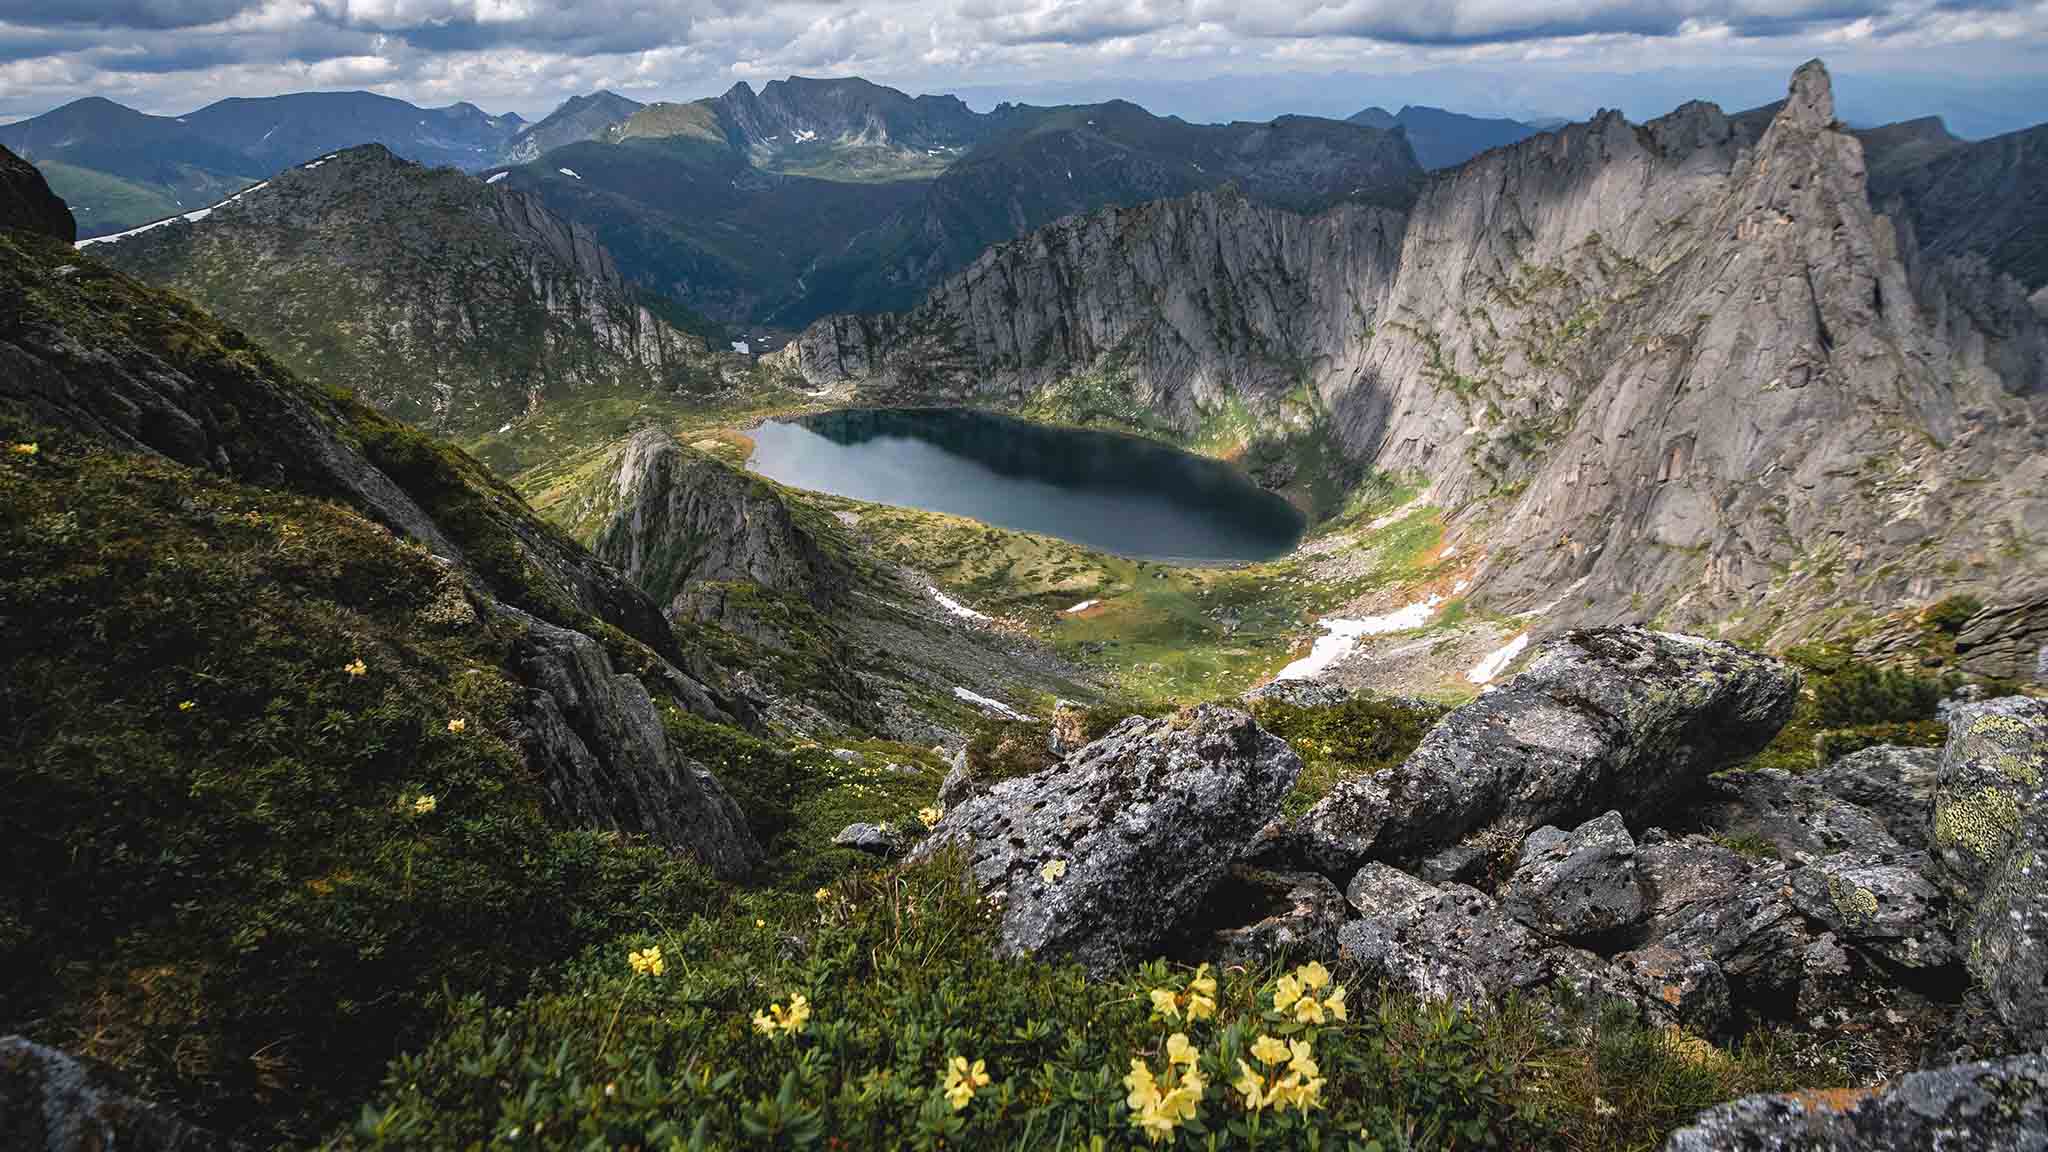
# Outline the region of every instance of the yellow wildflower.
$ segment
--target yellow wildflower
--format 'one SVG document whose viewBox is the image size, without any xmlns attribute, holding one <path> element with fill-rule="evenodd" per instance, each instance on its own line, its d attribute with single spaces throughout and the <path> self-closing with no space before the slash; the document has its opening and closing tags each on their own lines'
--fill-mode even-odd
<svg viewBox="0 0 2048 1152">
<path fill-rule="evenodd" d="M 814 894 L 814 900 L 819 903 L 824 903 L 830 900 L 832 895 L 829 889 L 825 887 L 819 887 Z"/>
<path fill-rule="evenodd" d="M 196 702 L 188 699 L 179 703 L 177 707 L 179 711 L 184 712 L 192 711 L 196 706 Z"/>
<path fill-rule="evenodd" d="M 766 1012 L 756 1012 L 752 1021 L 755 1029 L 765 1035 L 794 1035 L 804 1030 L 811 1015 L 811 1008 L 805 996 L 800 993 L 792 994 L 787 1008 L 778 1002 L 770 1005 Z"/>
<path fill-rule="evenodd" d="M 943 814 L 938 808 L 927 806 L 919 809 L 917 816 L 921 823 L 928 829 L 934 827 Z"/>
<path fill-rule="evenodd" d="M 1301 984 L 1294 974 L 1284 974 L 1277 979 L 1274 990 L 1274 1006 L 1276 1010 L 1284 1013 L 1302 997 Z"/>
<path fill-rule="evenodd" d="M 1179 1065 L 1196 1066 L 1199 1056 L 1199 1050 L 1189 1042 L 1185 1033 L 1177 1032 L 1168 1037 L 1166 1051 L 1169 1067 Z"/>
<path fill-rule="evenodd" d="M 1312 961 L 1297 970 L 1296 974 L 1302 988 L 1310 992 L 1323 988 L 1330 983 L 1331 976 L 1327 969 L 1318 961 Z"/>
<path fill-rule="evenodd" d="M 629 964 L 635 973 L 659 977 L 665 972 L 665 960 L 658 945 L 650 945 L 647 949 L 629 951 Z"/>
<path fill-rule="evenodd" d="M 944 1095 L 955 1112 L 966 1109 L 978 1088 L 988 1085 L 991 1081 L 986 1071 L 985 1061 L 977 1059 L 971 1063 L 964 1057 L 955 1055 L 952 1059 L 944 1080 Z"/>
<path fill-rule="evenodd" d="M 1132 1114 L 1131 1123 L 1145 1133 L 1149 1142 L 1158 1143 L 1170 1138 L 1178 1126 L 1196 1117 L 1207 1083 L 1193 1064 L 1184 1070 L 1177 1086 L 1162 1093 L 1152 1071 L 1143 1059 L 1135 1057 L 1131 1059 L 1131 1071 L 1123 1080 L 1129 1091 L 1126 1102 Z M 1185 1036 L 1175 1036 L 1185 1045 Z"/>
<path fill-rule="evenodd" d="M 1308 1042 L 1300 1040 L 1289 1040 L 1289 1046 L 1291 1057 L 1287 1067 L 1290 1072 L 1306 1078 L 1314 1078 L 1319 1076 L 1320 1070 L 1313 1057 L 1312 1048 Z"/>
<path fill-rule="evenodd" d="M 1128 1090 L 1127 1105 L 1133 1113 L 1137 1113 L 1156 1106 L 1161 1097 L 1154 1078 L 1146 1061 L 1138 1057 L 1133 1057 L 1130 1062 L 1131 1072 L 1122 1080 Z"/>
<path fill-rule="evenodd" d="M 437 798 L 431 794 L 423 794 L 413 800 L 411 807 L 411 811 L 414 816 L 425 816 L 435 811 L 437 806 Z"/>
<path fill-rule="evenodd" d="M 1276 1065 L 1288 1059 L 1292 1053 L 1286 1043 L 1269 1035 L 1261 1034 L 1251 1047 L 1251 1054 L 1265 1065 Z"/>
<path fill-rule="evenodd" d="M 11 446 L 11 450 L 14 454 L 26 456 L 36 456 L 39 452 L 39 444 L 35 442 L 27 442 L 23 443 L 16 443 Z"/>
<path fill-rule="evenodd" d="M 448 721 L 447 726 L 447 731 L 451 733 L 459 734 L 464 732 L 466 728 L 466 721 L 461 718 L 453 718 Z"/>
<path fill-rule="evenodd" d="M 1244 1097 L 1244 1107 L 1251 1111 L 1261 1111 L 1269 1104 L 1265 1094 L 1265 1082 L 1262 1076 L 1241 1058 L 1238 1062 L 1241 1076 L 1231 1086 Z"/>
<path fill-rule="evenodd" d="M 367 667 L 364 661 L 359 657 L 343 667 L 343 671 L 351 677 L 361 677 L 367 675 Z"/>
<path fill-rule="evenodd" d="M 1178 1021 L 1181 1014 L 1178 995 L 1170 989 L 1154 989 L 1149 992 L 1154 1014 L 1169 1020 Z"/>
<path fill-rule="evenodd" d="M 1187 985 L 1188 995 L 1187 1014 L 1191 1022 L 1213 1018 L 1216 1010 L 1217 981 L 1209 973 L 1209 964 L 1199 965 L 1194 976 Z"/>
<path fill-rule="evenodd" d="M 765 920 L 763 919 L 757 918 L 755 922 L 755 927 L 758 929 L 765 927 Z"/>
<path fill-rule="evenodd" d="M 1332 990 L 1329 996 L 1324 999 L 1323 1004 L 1326 1011 L 1336 1021 L 1343 1022 L 1349 1020 L 1345 1004 L 1346 991 L 1344 985 L 1336 985 Z"/>
<path fill-rule="evenodd" d="M 1056 858 L 1047 862 L 1041 869 L 1041 876 L 1044 882 L 1050 884 L 1060 879 L 1066 874 L 1068 866 L 1066 860 L 1062 858 Z"/>
</svg>

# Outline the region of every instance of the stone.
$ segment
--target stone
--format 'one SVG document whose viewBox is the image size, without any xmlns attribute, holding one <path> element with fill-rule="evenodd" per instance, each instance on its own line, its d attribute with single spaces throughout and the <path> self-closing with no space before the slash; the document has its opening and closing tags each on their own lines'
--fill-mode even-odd
<svg viewBox="0 0 2048 1152">
<path fill-rule="evenodd" d="M 941 808 L 950 811 L 986 790 L 978 781 L 964 746 L 954 754 L 949 771 L 942 781 L 938 796 Z"/>
<path fill-rule="evenodd" d="M 502 606 L 498 609 L 523 629 L 514 646 L 513 663 L 528 691 L 520 713 L 519 746 L 543 780 L 550 815 L 563 824 L 642 834 L 657 844 L 687 852 L 720 876 L 734 879 L 746 875 L 762 856 L 739 807 L 707 769 L 672 750 L 660 714 L 643 683 L 634 676 L 615 672 L 605 651 L 588 635 L 548 624 Z"/>
<path fill-rule="evenodd" d="M 914 762 L 891 762 L 885 765 L 884 771 L 889 774 L 913 777 L 924 775 L 924 770 L 921 765 Z"/>
<path fill-rule="evenodd" d="M 1800 860 L 1846 851 L 1880 855 L 1906 851 L 1880 813 L 1846 800 L 1838 789 L 1845 773 L 1838 770 L 1828 779 L 1771 769 L 1723 774 L 1711 782 L 1697 809 L 1701 824 L 1732 840 L 1765 842 L 1783 859 Z M 1927 808 L 1920 808 L 1920 823 L 1924 827 Z M 1910 834 L 1910 821 L 1900 820 Z"/>
<path fill-rule="evenodd" d="M 858 765 L 864 762 L 865 756 L 857 750 L 841 748 L 833 750 L 830 754 L 833 759 L 843 764 Z"/>
<path fill-rule="evenodd" d="M 1247 853 L 1295 784 L 1301 766 L 1291 749 L 1239 710 L 1209 704 L 1156 720 L 1133 717 L 1051 769 L 1003 781 L 949 809 L 910 859 L 924 859 L 951 845 L 962 849 L 979 891 L 1000 903 L 998 954 L 1072 957 L 1096 975 L 1152 956 Z"/>
<path fill-rule="evenodd" d="M 1712 961 L 1721 967 L 1737 1002 L 1786 1001 L 1796 996 L 1805 978 L 1804 954 L 1814 937 L 1789 897 L 1790 867 L 1782 861 L 1750 859 L 1696 835 L 1676 839 L 1647 833 L 1637 846 L 1638 874 L 1644 886 L 1647 917 L 1639 931 L 1640 949 L 1659 944 L 1681 956 Z M 1619 956 L 1616 964 L 1632 967 Z"/>
<path fill-rule="evenodd" d="M 1671 1134 L 1662 1152 L 1891 1152 L 1908 1149 L 1968 1149 L 1972 1152 L 2041 1152 L 2048 1147 L 2048 1056 L 2032 1053 L 2002 1059 L 1913 1072 L 1888 1085 L 1872 1089 L 1843 1089 L 1747 1097 L 1704 1110 L 1689 1126 Z"/>
<path fill-rule="evenodd" d="M 17 229 L 41 234 L 66 244 L 72 244 L 76 238 L 76 222 L 66 203 L 51 190 L 41 172 L 34 166 L 4 147 L 0 147 L 0 230 Z"/>
<path fill-rule="evenodd" d="M 1794 871 L 1791 877 L 1792 904 L 1807 917 L 1822 924 L 1841 941 L 1876 953 L 1906 969 L 1942 968 L 1956 960 L 1953 943 L 1946 925 L 1947 902 L 1942 892 L 1925 876 L 1930 863 L 1924 853 L 1879 854 L 1844 852 L 1826 856 Z"/>
<path fill-rule="evenodd" d="M 1941 753 L 1939 749 L 1878 746 L 1845 755 L 1803 777 L 1825 793 L 1873 813 L 1897 841 L 1907 849 L 1928 850 L 1929 819 L 1940 775 Z"/>
<path fill-rule="evenodd" d="M 1637 924 L 1646 916 L 1643 892 L 1635 871 L 1635 844 L 1618 812 L 1611 811 L 1567 833 L 1549 825 L 1534 831 L 1523 842 L 1516 867 L 1499 894 L 1503 908 L 1518 920 L 1550 936 L 1577 942 L 1605 936 Z"/>
<path fill-rule="evenodd" d="M 1218 918 L 1246 910 L 1262 913 L 1260 918 L 1243 926 L 1216 930 L 1207 942 L 1211 952 L 1221 963 L 1254 966 L 1327 959 L 1336 953 L 1338 932 L 1348 913 L 1345 896 L 1330 880 L 1316 873 L 1273 872 L 1254 868 L 1240 868 L 1209 898 Z"/>
<path fill-rule="evenodd" d="M 893 856 L 902 850 L 904 841 L 900 833 L 885 826 L 862 822 L 848 825 L 837 834 L 832 841 L 834 845 L 851 848 L 880 856 Z"/>
<path fill-rule="evenodd" d="M 1087 710 L 1081 705 L 1062 699 L 1054 702 L 1052 721 L 1048 734 L 1048 749 L 1055 756 L 1064 756 L 1079 749 L 1086 743 L 1084 730 Z"/>
<path fill-rule="evenodd" d="M 1717 642 L 1629 626 L 1571 632 L 1545 643 L 1527 670 L 1441 720 L 1397 769 L 1342 782 L 1298 820 L 1291 838 L 1318 870 L 1339 873 L 1367 859 L 1416 860 L 1459 841 L 1489 824 L 1521 835 L 1547 823 L 1579 822 L 1620 799 L 1624 818 L 1651 815 L 1699 785 L 1711 772 L 1762 749 L 1789 717 L 1799 687 L 1799 674 L 1778 661 Z"/>
<path fill-rule="evenodd" d="M 1596 994 L 1634 999 L 1625 980 L 1591 953 L 1552 943 L 1507 915 L 1491 897 L 1464 884 L 1433 886 L 1383 863 L 1367 863 L 1346 887 L 1346 898 L 1361 916 L 1344 924 L 1338 934 L 1338 966 L 1367 984 L 1382 982 L 1391 989 L 1417 998 L 1442 999 L 1468 1007 L 1491 1003 L 1512 991 L 1539 992 L 1560 984 L 1579 994 Z"/>
<path fill-rule="evenodd" d="M 2043 796 L 2043 777 L 2048 774 L 2048 703 L 2018 696 L 1959 707 L 1952 712 L 1933 820 L 1933 839 L 1944 884 L 1959 910 L 1959 949 L 2005 1026 L 2027 1044 L 2048 1042 L 2048 805 Z"/>
<path fill-rule="evenodd" d="M 0 1038 L 0 1148 L 25 1152 L 209 1152 L 227 1147 L 226 1141 L 188 1123 L 170 1111 L 143 1101 L 110 1070 L 15 1035 Z"/>
<path fill-rule="evenodd" d="M 1612 963 L 1642 1001 L 1662 1004 L 1676 1022 L 1696 1034 L 1713 1038 L 1726 1034 L 1733 1019 L 1730 987 L 1724 969 L 1712 958 L 1687 953 L 1660 943 L 1614 957 Z"/>
</svg>

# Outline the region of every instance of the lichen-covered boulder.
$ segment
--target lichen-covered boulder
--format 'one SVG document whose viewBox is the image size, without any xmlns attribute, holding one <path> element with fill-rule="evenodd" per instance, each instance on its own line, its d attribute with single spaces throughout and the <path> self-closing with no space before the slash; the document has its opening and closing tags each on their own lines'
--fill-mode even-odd
<svg viewBox="0 0 2048 1152">
<path fill-rule="evenodd" d="M 1933 806 L 1940 774 L 1941 756 L 1940 749 L 1878 746 L 1847 754 L 1802 778 L 1824 792 L 1875 815 L 1898 842 L 1908 849 L 1927 850 L 1929 814 Z"/>
<path fill-rule="evenodd" d="M 1791 878 L 1791 903 L 1810 919 L 1819 922 L 1843 942 L 1871 951 L 1904 968 L 1921 969 L 1944 967 L 1955 959 L 1952 939 L 1946 927 L 1946 899 L 1927 877 L 1928 861 L 1924 853 L 1881 854 L 1846 852 L 1826 856 L 1794 871 Z"/>
<path fill-rule="evenodd" d="M 1549 941 L 1507 915 L 1491 897 L 1462 883 L 1437 887 L 1376 861 L 1365 865 L 1347 886 L 1346 897 L 1360 915 L 1339 930 L 1339 967 L 1368 984 L 1379 982 L 1394 990 L 1420 998 L 1441 999 L 1468 1006 L 1488 1003 L 1513 991 L 1535 992 L 1561 985 L 1577 993 L 1634 1000 L 1626 981 L 1593 954 Z"/>
<path fill-rule="evenodd" d="M 2048 1057 L 2035 1053 L 1994 1061 L 1958 1065 L 1912 1073 L 1885 1087 L 1752 1096 L 1710 1108 L 1666 1141 L 1663 1152 L 1891 1152 L 1908 1149 L 1950 1149 L 1977 1152 L 2040 1152 L 2048 1147 Z"/>
<path fill-rule="evenodd" d="M 1635 870 L 1636 845 L 1618 812 L 1611 811 L 1568 832 L 1549 825 L 1538 829 L 1523 840 L 1515 870 L 1499 893 L 1503 908 L 1518 920 L 1550 936 L 1577 941 L 1609 935 L 1639 922 L 1645 915 L 1644 895 Z"/>
<path fill-rule="evenodd" d="M 1209 949 L 1221 962 L 1257 965 L 1289 960 L 1326 959 L 1336 953 L 1338 932 L 1350 912 L 1344 894 L 1328 879 L 1316 873 L 1275 872 L 1254 868 L 1242 868 L 1212 894 L 1209 902 L 1219 918 L 1234 914 L 1240 921 L 1249 919 L 1248 913 L 1259 917 L 1238 927 L 1216 929 L 1209 938 Z"/>
<path fill-rule="evenodd" d="M 1982 984 L 2000 1018 L 2014 1034 L 2033 1044 L 2048 1038 L 2048 804 L 2043 803 L 2043 780 L 2048 774 L 2048 703 L 2015 697 L 1959 707 L 1952 712 L 1933 821 L 1933 842 L 1950 895 L 1964 910 L 1958 941 L 1972 975 Z"/>
<path fill-rule="evenodd" d="M 20 1036 L 0 1037 L 0 1148 L 29 1152 L 208 1152 L 228 1146 L 220 1138 L 134 1096 L 107 1071 L 61 1051 L 33 1043 Z"/>
<path fill-rule="evenodd" d="M 1774 768 L 1756 771 L 1728 773 L 1711 781 L 1696 810 L 1701 824 L 1732 840 L 1768 844 L 1781 858 L 1796 860 L 1842 852 L 1873 854 L 1905 852 L 1883 815 L 1848 800 L 1837 791 L 1839 776 L 1824 783 L 1810 775 L 1794 775 Z M 1922 806 L 1919 820 L 1924 827 L 1928 809 Z"/>
<path fill-rule="evenodd" d="M 1570 632 L 1546 643 L 1526 671 L 1440 721 L 1399 768 L 1342 783 L 1298 821 L 1292 836 L 1298 852 L 1323 871 L 1342 871 L 1370 859 L 1406 861 L 1426 856 L 1491 823 L 1521 836 L 1547 823 L 1574 824 L 1616 805 L 1630 820 L 1655 813 L 1715 771 L 1764 747 L 1789 717 L 1799 689 L 1799 674 L 1779 661 L 1713 641 L 1629 626 Z"/>
<path fill-rule="evenodd" d="M 1296 782 L 1301 764 L 1287 745 L 1240 711 L 1210 704 L 1161 719 L 1131 718 L 1062 762 L 1034 775 L 1003 781 L 949 810 L 911 859 L 924 859 L 952 845 L 964 852 L 979 890 L 1000 904 L 999 953 L 1070 956 L 1097 974 L 1151 956 L 1247 852 Z"/>
<path fill-rule="evenodd" d="M 1783 861 L 1750 859 L 1699 836 L 1672 838 L 1652 829 L 1637 844 L 1637 863 L 1648 903 L 1639 948 L 1661 945 L 1678 955 L 1710 960 L 1721 967 L 1736 1000 L 1787 1000 L 1809 979 L 1807 952 L 1815 937 L 1788 897 L 1790 869 Z M 1617 956 L 1616 963 L 1626 969 L 1636 966 Z"/>
</svg>

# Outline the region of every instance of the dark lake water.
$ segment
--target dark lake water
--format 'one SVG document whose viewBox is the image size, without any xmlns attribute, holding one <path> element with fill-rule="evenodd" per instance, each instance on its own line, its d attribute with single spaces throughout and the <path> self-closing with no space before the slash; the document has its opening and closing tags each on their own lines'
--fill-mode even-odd
<svg viewBox="0 0 2048 1152">
<path fill-rule="evenodd" d="M 1128 557 L 1188 564 L 1221 564 L 1269 559 L 1287 553 L 1302 535 L 1306 521 L 1293 507 L 1226 464 L 1143 439 L 1102 432 L 1052 427 L 985 413 L 940 409 L 840 410 L 788 422 L 768 421 L 751 432 L 757 446 L 750 467 L 779 483 L 868 501 L 949 513 L 1008 528 L 1046 534 Z"/>
</svg>

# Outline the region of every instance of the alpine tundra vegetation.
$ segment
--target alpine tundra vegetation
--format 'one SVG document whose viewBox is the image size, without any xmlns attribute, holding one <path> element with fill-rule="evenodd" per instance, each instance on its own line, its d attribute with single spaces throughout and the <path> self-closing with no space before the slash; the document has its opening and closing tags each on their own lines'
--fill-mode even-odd
<svg viewBox="0 0 2048 1152">
<path fill-rule="evenodd" d="M 2024 1149 L 2048 1138 L 2048 365 L 2038 131 L 1971 143 L 1923 122 L 1851 131 L 1815 61 L 1772 106 L 1536 127 L 1433 110 L 1196 126 L 1124 103 L 972 112 L 961 100 L 799 77 L 688 104 L 581 96 L 534 124 L 458 105 L 405 125 L 383 103 L 280 97 L 132 124 L 120 147 L 0 127 L 0 200 L 0 1146 L 31 1148 L 585 1148 Z M 1041 423 L 1046 443 L 1193 453 L 1231 464 L 1304 534 L 1278 557 L 1235 566 L 1164 563 L 946 514 L 784 486 L 748 468 L 762 423 L 819 416 L 899 436 L 901 407 L 973 408 Z M 234 183 L 217 205 L 106 229 L 52 193 L 165 197 L 196 180 Z M 1009 436 L 974 459 L 1018 483 L 1083 483 Z"/>
</svg>

